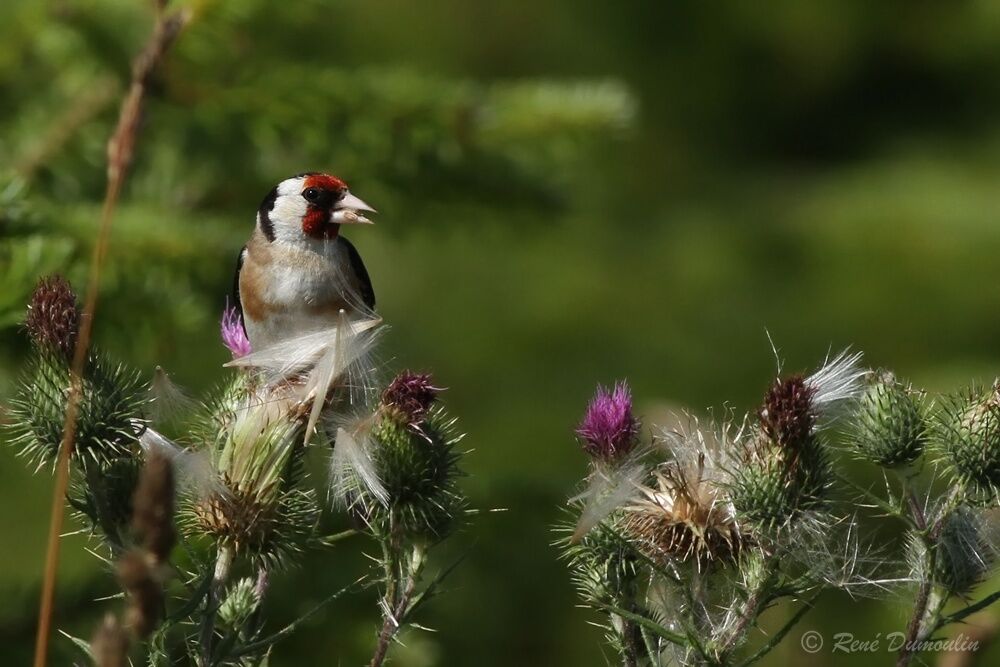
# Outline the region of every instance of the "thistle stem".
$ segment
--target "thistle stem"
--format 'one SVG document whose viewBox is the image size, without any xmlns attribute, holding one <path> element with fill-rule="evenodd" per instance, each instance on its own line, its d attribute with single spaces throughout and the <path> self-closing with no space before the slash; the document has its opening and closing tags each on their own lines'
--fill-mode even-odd
<svg viewBox="0 0 1000 667">
<path fill-rule="evenodd" d="M 230 547 L 220 546 L 216 560 L 213 578 L 206 599 L 205 610 L 201 625 L 200 643 L 201 651 L 201 667 L 209 667 L 212 663 L 212 651 L 214 640 L 216 616 L 221 599 L 221 594 L 229 574 L 233 559 L 233 553 Z"/>
<path fill-rule="evenodd" d="M 419 546 L 414 546 L 406 580 L 398 599 L 395 604 L 389 594 L 388 588 L 385 599 L 386 604 L 384 621 L 379 636 L 375 652 L 368 667 L 381 667 L 386 657 L 391 641 L 403 626 L 414 593 L 424 564 L 424 549 Z M 394 584 L 393 589 L 399 588 Z"/>
<path fill-rule="evenodd" d="M 723 655 L 735 649 L 743 639 L 751 624 L 755 623 L 762 609 L 771 598 L 768 595 L 777 567 L 775 557 L 770 557 L 765 565 L 764 575 L 748 596 L 741 613 L 724 643 L 721 651 Z"/>
</svg>

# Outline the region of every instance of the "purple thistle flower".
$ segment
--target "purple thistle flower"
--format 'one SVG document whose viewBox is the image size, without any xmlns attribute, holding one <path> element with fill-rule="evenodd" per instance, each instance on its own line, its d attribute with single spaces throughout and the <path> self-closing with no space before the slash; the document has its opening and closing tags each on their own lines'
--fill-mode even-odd
<svg viewBox="0 0 1000 667">
<path fill-rule="evenodd" d="M 609 462 L 616 461 L 633 450 L 638 441 L 639 423 L 632 413 L 632 404 L 631 391 L 626 381 L 616 383 L 611 391 L 602 386 L 598 386 L 596 393 L 576 431 L 576 435 L 583 440 L 583 448 L 593 458 Z"/>
<path fill-rule="evenodd" d="M 405 370 L 397 375 L 382 394 L 382 404 L 396 408 L 402 413 L 410 424 L 415 424 L 421 421 L 436 399 L 438 394 L 442 389 L 433 385 L 431 374 L 420 374 Z"/>
<path fill-rule="evenodd" d="M 221 331 L 221 337 L 224 344 L 231 352 L 234 359 L 242 357 L 252 353 L 251 345 L 245 333 L 241 315 L 235 307 L 230 307 L 227 300 L 227 305 L 223 313 L 220 325 Z"/>
</svg>

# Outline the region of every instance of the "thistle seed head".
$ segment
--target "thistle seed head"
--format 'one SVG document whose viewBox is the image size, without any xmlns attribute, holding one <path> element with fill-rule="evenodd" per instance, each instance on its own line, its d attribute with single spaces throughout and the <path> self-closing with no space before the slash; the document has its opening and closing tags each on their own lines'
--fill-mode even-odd
<svg viewBox="0 0 1000 667">
<path fill-rule="evenodd" d="M 724 497 L 720 489 L 703 477 L 704 455 L 695 470 L 687 470 L 676 464 L 666 464 L 653 473 L 653 485 L 641 488 L 642 499 L 625 509 L 624 529 L 650 558 L 660 561 L 672 559 L 682 562 L 693 560 L 700 569 L 716 563 L 733 562 L 745 545 L 732 506 Z"/>
<path fill-rule="evenodd" d="M 889 373 L 884 371 L 873 375 L 868 386 L 862 395 L 851 423 L 850 434 L 854 446 L 862 457 L 878 465 L 889 468 L 907 464 L 918 458 L 925 448 L 927 437 L 927 428 L 917 396 L 910 388 L 901 384 Z"/>
<path fill-rule="evenodd" d="M 618 462 L 638 445 L 639 422 L 633 415 L 631 391 L 627 382 L 616 383 L 611 391 L 600 385 L 575 433 L 581 439 L 584 450 L 594 459 L 606 463 Z"/>
<path fill-rule="evenodd" d="M 81 315 L 76 296 L 69 282 L 58 274 L 40 279 L 29 304 L 25 324 L 30 337 L 36 347 L 42 350 L 55 352 L 67 360 L 72 357 L 78 337 Z"/>
<path fill-rule="evenodd" d="M 224 494 L 213 494 L 194 508 L 203 530 L 218 540 L 229 545 L 238 553 L 263 551 L 276 528 L 277 513 L 275 503 L 268 501 L 264 501 L 248 491 L 236 489 Z"/>
</svg>

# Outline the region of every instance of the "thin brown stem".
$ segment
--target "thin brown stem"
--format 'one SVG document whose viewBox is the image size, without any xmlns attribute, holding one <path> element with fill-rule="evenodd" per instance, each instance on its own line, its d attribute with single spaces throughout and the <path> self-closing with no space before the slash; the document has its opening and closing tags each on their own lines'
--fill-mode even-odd
<svg viewBox="0 0 1000 667">
<path fill-rule="evenodd" d="M 423 565 L 424 556 L 422 547 L 414 547 L 410 565 L 405 584 L 400 594 L 397 602 L 393 604 L 392 599 L 387 596 L 384 621 L 378 637 L 376 649 L 368 667 L 381 667 L 387 655 L 389 647 L 393 639 L 402 627 L 409 609 Z"/>
<path fill-rule="evenodd" d="M 74 448 L 82 386 L 82 377 L 90 343 L 97 302 L 102 267 L 106 257 L 112 221 L 124 180 L 131 161 L 138 132 L 139 121 L 148 83 L 154 70 L 188 19 L 189 13 L 183 12 L 166 17 L 160 12 L 152 35 L 146 47 L 134 62 L 131 87 L 122 105 L 118 124 L 108 144 L 108 180 L 97 237 L 91 261 L 80 330 L 71 365 L 70 383 L 62 437 L 57 458 L 41 596 L 33 667 L 43 667 L 47 664 L 48 643 L 54 606 L 54 597 L 64 516 L 64 504 L 70 476 L 70 462 Z"/>
</svg>

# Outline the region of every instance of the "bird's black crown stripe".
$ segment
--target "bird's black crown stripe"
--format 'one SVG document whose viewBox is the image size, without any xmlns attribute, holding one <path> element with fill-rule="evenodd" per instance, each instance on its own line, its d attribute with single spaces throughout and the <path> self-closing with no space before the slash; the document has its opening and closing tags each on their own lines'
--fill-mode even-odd
<svg viewBox="0 0 1000 667">
<path fill-rule="evenodd" d="M 275 236 L 272 222 L 270 218 L 270 213 L 273 209 L 278 195 L 278 189 L 276 185 L 268 194 L 264 199 L 261 204 L 258 212 L 261 230 L 269 242 L 274 240 Z"/>
</svg>

